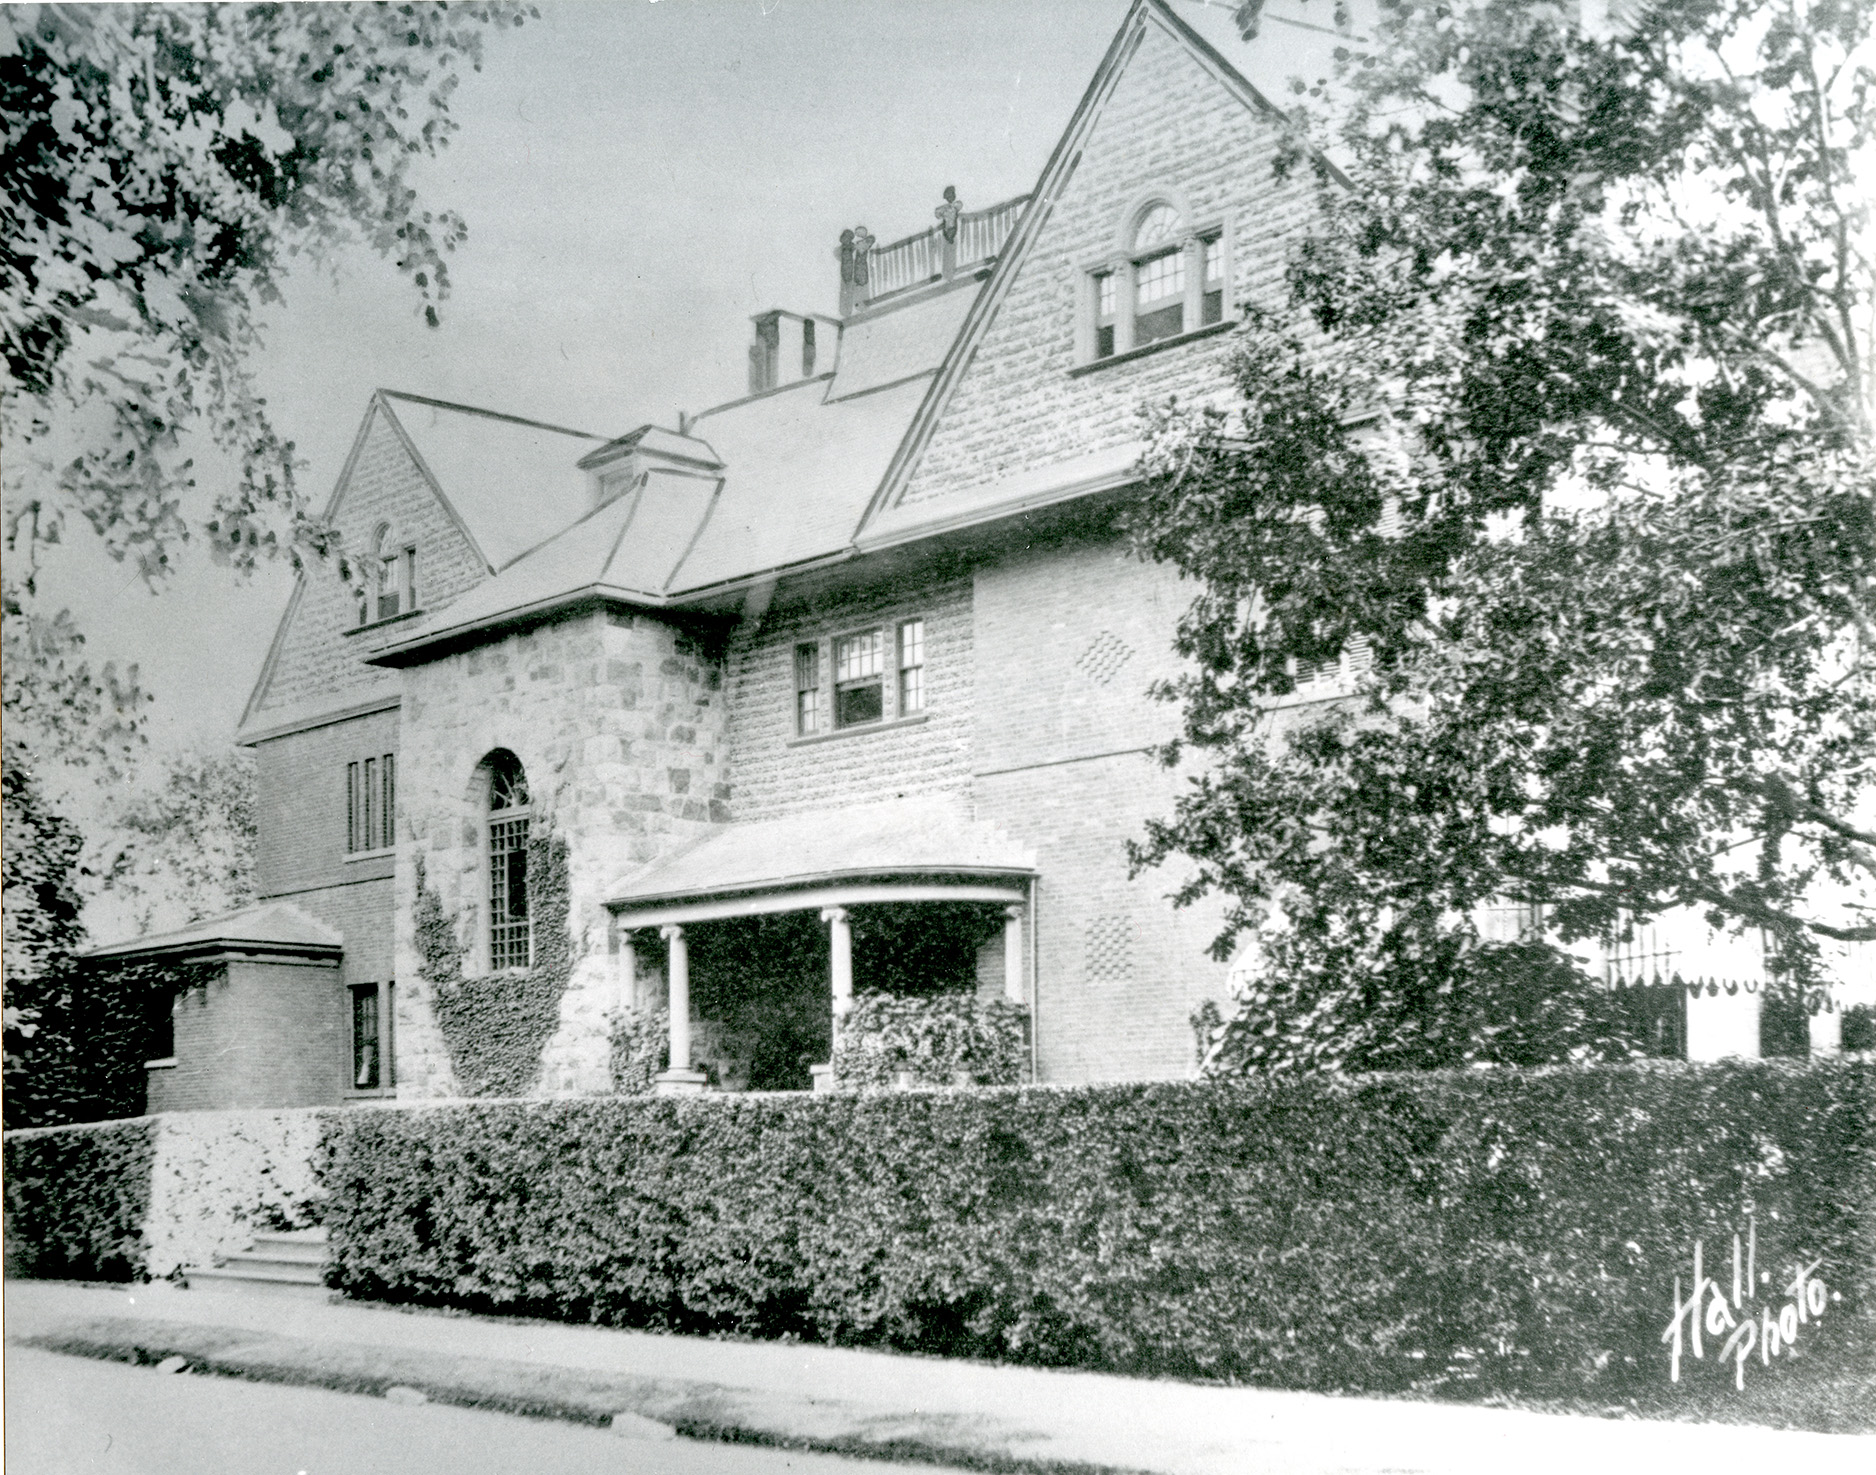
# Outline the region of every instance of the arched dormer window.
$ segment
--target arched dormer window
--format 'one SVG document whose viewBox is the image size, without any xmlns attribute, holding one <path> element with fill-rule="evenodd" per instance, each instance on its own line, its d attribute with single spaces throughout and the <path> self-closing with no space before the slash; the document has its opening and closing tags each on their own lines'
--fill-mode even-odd
<svg viewBox="0 0 1876 1475">
<path fill-rule="evenodd" d="M 1226 307 L 1228 264 L 1223 224 L 1194 227 L 1178 206 L 1163 198 L 1152 198 L 1128 213 L 1112 257 L 1092 267 L 1088 273 L 1089 324 L 1083 361 L 1097 361 L 1223 322 Z"/>
<path fill-rule="evenodd" d="M 359 607 L 359 624 L 390 619 L 417 608 L 417 550 L 415 544 L 401 537 L 387 524 L 379 527 L 374 537 L 367 573 L 367 592 Z"/>
<path fill-rule="evenodd" d="M 528 842 L 530 803 L 526 775 L 520 762 L 510 750 L 497 749 L 483 761 L 488 778 L 489 967 L 493 971 L 530 966 L 531 960 L 531 925 L 528 900 Z"/>
</svg>

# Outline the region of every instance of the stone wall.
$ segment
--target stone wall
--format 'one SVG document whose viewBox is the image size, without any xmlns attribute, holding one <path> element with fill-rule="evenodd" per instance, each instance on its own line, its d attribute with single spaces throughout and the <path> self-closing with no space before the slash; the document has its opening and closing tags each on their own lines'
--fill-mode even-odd
<svg viewBox="0 0 1876 1475">
<path fill-rule="evenodd" d="M 609 960 L 606 900 L 621 877 L 729 820 L 720 660 L 680 629 L 649 616 L 600 612 L 572 616 L 408 669 L 401 717 L 400 838 L 397 872 L 397 1077 L 400 1097 L 448 1096 L 456 1089 L 420 968 L 412 926 L 417 861 L 456 923 L 468 966 L 474 968 L 486 925 L 486 793 L 477 780 L 477 765 L 494 748 L 514 751 L 527 772 L 533 816 L 566 839 L 570 852 L 570 924 L 575 962 L 556 1033 L 546 1047 L 539 1089 L 550 1095 L 608 1090 L 605 1015 L 616 1001 L 616 960 Z"/>
</svg>

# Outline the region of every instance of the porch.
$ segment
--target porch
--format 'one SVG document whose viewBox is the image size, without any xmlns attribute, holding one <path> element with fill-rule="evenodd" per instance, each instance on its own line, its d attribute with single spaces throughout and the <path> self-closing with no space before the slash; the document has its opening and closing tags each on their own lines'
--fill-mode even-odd
<svg viewBox="0 0 1876 1475">
<path fill-rule="evenodd" d="M 1034 858 L 991 826 L 969 818 L 960 803 L 943 798 L 890 801 L 772 820 L 736 824 L 631 877 L 608 903 L 618 1002 L 642 1015 L 665 1006 L 668 1062 L 654 1085 L 663 1094 L 722 1089 L 832 1089 L 843 1028 L 865 999 L 997 1000 L 1027 1010 L 1032 1003 Z"/>
</svg>

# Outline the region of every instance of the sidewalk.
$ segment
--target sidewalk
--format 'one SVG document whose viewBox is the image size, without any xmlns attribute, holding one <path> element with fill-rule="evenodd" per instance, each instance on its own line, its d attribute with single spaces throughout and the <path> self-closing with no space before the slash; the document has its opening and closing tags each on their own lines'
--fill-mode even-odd
<svg viewBox="0 0 1876 1475">
<path fill-rule="evenodd" d="M 8 1281 L 5 1288 L 6 1339 L 94 1353 L 131 1344 L 150 1362 L 172 1353 L 207 1371 L 381 1393 L 388 1387 L 416 1388 L 432 1398 L 602 1424 L 620 1412 L 619 1428 L 717 1438 L 1009 1471 L 1148 1471 L 1170 1475 L 1489 1471 L 1764 1470 L 1780 1462 L 1811 1475 L 1876 1469 L 1876 1439 L 1726 1426 L 1602 1420 L 1447 1405 L 1343 1398 L 988 1365 L 818 1346 L 744 1343 L 426 1313 L 225 1290 L 179 1290 L 164 1284 L 107 1290 L 54 1282 Z"/>
</svg>

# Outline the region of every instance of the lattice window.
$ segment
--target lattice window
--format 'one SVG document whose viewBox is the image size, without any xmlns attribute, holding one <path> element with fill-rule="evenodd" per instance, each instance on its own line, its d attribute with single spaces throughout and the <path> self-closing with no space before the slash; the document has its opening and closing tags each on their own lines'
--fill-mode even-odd
<svg viewBox="0 0 1876 1475">
<path fill-rule="evenodd" d="M 1134 655 L 1135 651 L 1113 632 L 1103 630 L 1075 662 L 1075 668 L 1096 685 L 1107 686 Z"/>
<path fill-rule="evenodd" d="M 492 970 L 525 967 L 531 963 L 531 923 L 529 914 L 527 852 L 529 795 L 524 771 L 512 753 L 499 752 L 490 759 L 489 878 L 489 963 Z"/>
<path fill-rule="evenodd" d="M 1088 925 L 1084 938 L 1084 975 L 1090 982 L 1113 982 L 1124 981 L 1132 977 L 1132 941 L 1130 920 L 1123 916 L 1108 915 L 1097 918 Z"/>
</svg>

